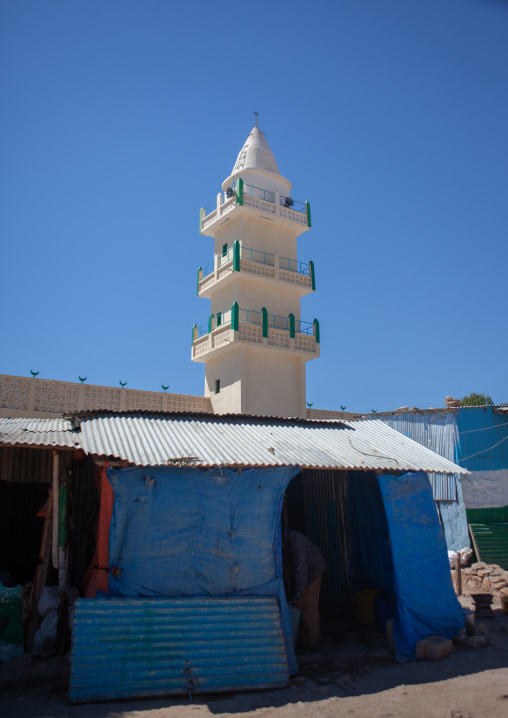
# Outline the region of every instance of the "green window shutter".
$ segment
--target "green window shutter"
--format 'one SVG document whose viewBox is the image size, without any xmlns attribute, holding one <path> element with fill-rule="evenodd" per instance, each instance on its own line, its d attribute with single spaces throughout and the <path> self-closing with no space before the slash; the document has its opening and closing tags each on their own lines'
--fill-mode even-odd
<svg viewBox="0 0 508 718">
<path fill-rule="evenodd" d="M 233 244 L 233 271 L 240 271 L 240 245 L 238 240 L 234 240 L 236 241 Z"/>
<path fill-rule="evenodd" d="M 262 313 L 262 336 L 265 338 L 269 337 L 268 336 L 268 314 L 267 310 L 264 306 L 261 311 Z"/>
<path fill-rule="evenodd" d="M 200 281 L 202 278 L 202 267 L 199 267 L 197 273 L 197 294 L 199 297 L 199 285 Z"/>
<path fill-rule="evenodd" d="M 311 218 L 310 203 L 306 201 L 305 203 L 307 218 L 307 224 L 310 229 L 311 226 Z"/>
<path fill-rule="evenodd" d="M 217 327 L 221 326 L 222 320 L 222 313 L 220 312 L 218 312 L 216 318 L 216 325 Z"/>
<path fill-rule="evenodd" d="M 320 330 L 319 321 L 315 318 L 313 323 L 314 327 L 314 334 L 316 341 L 316 343 L 320 344 Z"/>
<path fill-rule="evenodd" d="M 208 321 L 208 333 L 211 333 L 215 327 L 215 324 L 214 320 L 215 318 L 213 314 L 211 314 Z"/>
<path fill-rule="evenodd" d="M 235 332 L 239 330 L 239 306 L 237 302 L 235 301 L 232 306 L 231 313 L 231 324 L 232 328 Z"/>
<path fill-rule="evenodd" d="M 295 318 L 293 313 L 289 313 L 289 322 L 290 338 L 295 338 Z"/>
<path fill-rule="evenodd" d="M 239 178 L 237 182 L 236 193 L 236 205 L 244 206 L 243 205 L 243 179 Z"/>
<path fill-rule="evenodd" d="M 195 339 L 197 339 L 197 324 L 194 324 L 192 328 L 192 341 L 191 345 L 193 346 Z"/>
<path fill-rule="evenodd" d="M 312 289 L 314 292 L 316 288 L 315 275 L 315 270 L 313 261 L 309 261 L 309 268 L 311 279 L 311 283 Z"/>
<path fill-rule="evenodd" d="M 199 224 L 199 231 L 201 234 L 203 227 L 203 222 L 205 214 L 205 209 L 203 208 L 200 209 Z"/>
<path fill-rule="evenodd" d="M 228 245 L 229 244 L 225 243 L 222 248 L 222 256 L 228 255 L 227 254 L 228 249 Z"/>
</svg>

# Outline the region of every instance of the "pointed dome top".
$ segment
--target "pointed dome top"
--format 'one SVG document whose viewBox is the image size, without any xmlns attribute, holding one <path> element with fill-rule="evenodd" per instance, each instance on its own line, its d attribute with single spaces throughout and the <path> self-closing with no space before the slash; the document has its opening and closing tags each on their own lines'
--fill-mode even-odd
<svg viewBox="0 0 508 718">
<path fill-rule="evenodd" d="M 244 145 L 239 153 L 231 174 L 233 175 L 245 169 L 256 169 L 271 172 L 276 174 L 280 174 L 273 154 L 263 134 L 257 125 L 255 126 L 249 135 Z"/>
</svg>

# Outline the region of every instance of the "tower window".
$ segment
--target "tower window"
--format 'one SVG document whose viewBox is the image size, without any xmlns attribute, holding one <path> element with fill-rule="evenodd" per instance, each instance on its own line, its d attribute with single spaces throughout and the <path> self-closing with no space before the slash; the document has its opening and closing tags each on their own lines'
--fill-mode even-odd
<svg viewBox="0 0 508 718">
<path fill-rule="evenodd" d="M 216 394 L 220 393 L 220 379 L 216 379 L 215 382 L 215 392 Z"/>
</svg>

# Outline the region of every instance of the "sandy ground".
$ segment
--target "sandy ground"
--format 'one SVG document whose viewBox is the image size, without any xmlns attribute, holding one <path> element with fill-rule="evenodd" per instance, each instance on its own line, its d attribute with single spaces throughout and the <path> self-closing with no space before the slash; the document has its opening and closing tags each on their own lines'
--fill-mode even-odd
<svg viewBox="0 0 508 718">
<path fill-rule="evenodd" d="M 319 653 L 299 654 L 300 676 L 286 689 L 253 693 L 199 696 L 192 705 L 187 700 L 171 698 L 71 705 L 67 697 L 68 664 L 62 656 L 44 660 L 24 656 L 0 667 L 0 717 L 5 718 L 180 718 L 205 718 L 209 716 L 249 716 L 253 718 L 285 718 L 289 716 L 369 718 L 508 718 L 508 616 L 502 614 L 498 601 L 494 606 L 495 618 L 482 621 L 489 634 L 488 645 L 477 649 L 457 646 L 448 657 L 440 661 L 425 660 L 401 665 L 395 662 L 384 637 L 373 629 L 358 629 L 328 638 Z M 460 599 L 464 606 L 472 607 L 471 599 L 467 596 Z"/>
</svg>

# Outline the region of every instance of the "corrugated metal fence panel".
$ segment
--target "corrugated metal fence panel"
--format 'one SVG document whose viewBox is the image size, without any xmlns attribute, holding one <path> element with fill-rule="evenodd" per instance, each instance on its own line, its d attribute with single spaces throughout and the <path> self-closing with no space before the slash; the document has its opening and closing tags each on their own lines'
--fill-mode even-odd
<svg viewBox="0 0 508 718">
<path fill-rule="evenodd" d="M 470 529 L 478 559 L 488 564 L 496 564 L 508 570 L 508 524 L 481 524 L 470 524 Z"/>
<path fill-rule="evenodd" d="M 79 599 L 75 605 L 70 693 L 70 700 L 75 703 L 99 700 L 147 696 L 225 691 L 284 687 L 288 680 L 288 669 L 277 598 L 232 598 L 120 599 Z"/>
<path fill-rule="evenodd" d="M 433 411 L 415 413 L 402 413 L 376 417 L 398 432 L 440 455 L 449 461 L 455 461 L 455 454 L 458 441 L 457 413 L 447 411 L 439 412 Z M 458 478 L 458 474 L 427 473 L 433 489 L 433 496 L 436 501 L 457 501 L 457 490 L 456 483 Z"/>
<path fill-rule="evenodd" d="M 428 475 L 433 491 L 433 496 L 436 501 L 457 501 L 457 479 L 459 478 L 457 474 L 435 474 L 429 473 Z"/>
<path fill-rule="evenodd" d="M 472 472 L 491 471 L 503 470 L 508 468 L 508 416 L 501 413 L 494 413 L 492 407 L 465 407 L 459 409 L 457 417 L 459 436 L 457 459 L 460 464 Z"/>
</svg>

